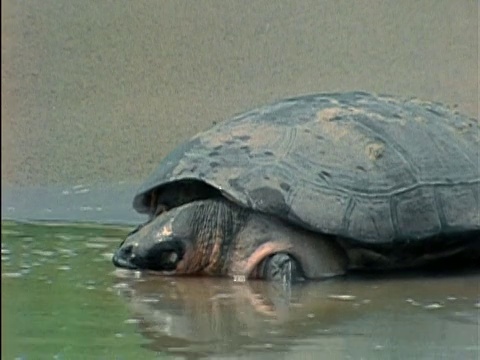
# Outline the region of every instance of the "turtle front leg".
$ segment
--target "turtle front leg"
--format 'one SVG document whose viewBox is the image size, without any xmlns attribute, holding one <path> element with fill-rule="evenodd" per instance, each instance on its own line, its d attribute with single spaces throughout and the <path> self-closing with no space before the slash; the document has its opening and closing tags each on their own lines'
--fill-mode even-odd
<svg viewBox="0 0 480 360">
<path fill-rule="evenodd" d="M 260 266 L 259 275 L 266 280 L 277 281 L 283 283 L 292 283 L 301 282 L 306 280 L 301 267 L 297 260 L 287 253 L 276 253 L 266 258 Z"/>
<path fill-rule="evenodd" d="M 230 249 L 231 253 L 228 259 L 228 268 L 227 273 L 233 277 L 241 276 L 245 278 L 279 281 L 283 283 L 294 283 L 300 281 L 312 279 L 322 279 L 338 275 L 344 274 L 348 266 L 348 258 L 344 250 L 335 240 L 324 235 L 307 231 L 300 229 L 273 217 L 257 213 L 252 213 L 240 232 L 235 236 L 234 244 Z"/>
</svg>

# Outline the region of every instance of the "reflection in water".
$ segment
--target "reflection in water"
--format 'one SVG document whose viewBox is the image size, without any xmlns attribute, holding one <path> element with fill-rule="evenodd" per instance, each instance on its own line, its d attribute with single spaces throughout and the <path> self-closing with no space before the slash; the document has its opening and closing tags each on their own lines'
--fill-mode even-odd
<svg viewBox="0 0 480 360">
<path fill-rule="evenodd" d="M 322 358 L 383 358 L 387 356 L 433 358 L 438 354 L 471 359 L 478 353 L 479 311 L 479 289 L 471 284 L 478 284 L 479 275 L 415 279 L 338 279 L 295 286 L 286 291 L 277 285 L 258 281 L 238 283 L 223 279 L 185 278 L 169 278 L 118 270 L 117 291 L 128 304 L 140 331 L 149 341 L 149 349 L 193 358 L 213 355 L 246 356 L 263 353 L 288 358 L 302 358 L 308 354 L 316 354 Z"/>
</svg>

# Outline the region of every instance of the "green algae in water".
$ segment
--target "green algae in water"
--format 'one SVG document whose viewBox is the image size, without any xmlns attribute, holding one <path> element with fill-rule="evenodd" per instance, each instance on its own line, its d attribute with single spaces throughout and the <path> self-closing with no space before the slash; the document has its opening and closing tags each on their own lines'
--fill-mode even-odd
<svg viewBox="0 0 480 360">
<path fill-rule="evenodd" d="M 129 321 L 129 312 L 122 301 L 114 292 L 114 268 L 110 259 L 113 251 L 128 232 L 126 229 L 95 225 L 51 225 L 2 222 L 2 359 L 156 359 L 165 357 L 143 348 L 145 341 L 136 331 L 134 322 Z"/>
</svg>

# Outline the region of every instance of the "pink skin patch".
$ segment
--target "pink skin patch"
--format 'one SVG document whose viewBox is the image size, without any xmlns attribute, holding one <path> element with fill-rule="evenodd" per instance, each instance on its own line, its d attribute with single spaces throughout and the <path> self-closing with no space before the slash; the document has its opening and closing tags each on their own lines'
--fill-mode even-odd
<svg viewBox="0 0 480 360">
<path fill-rule="evenodd" d="M 287 243 L 281 242 L 276 242 L 272 241 L 263 244 L 256 249 L 250 256 L 242 265 L 239 270 L 247 277 L 252 278 L 259 278 L 260 276 L 256 272 L 258 266 L 263 260 L 269 256 L 279 252 L 284 252 L 289 249 L 291 249 L 292 245 Z"/>
<path fill-rule="evenodd" d="M 191 245 L 187 245 L 183 259 L 178 263 L 174 274 L 179 274 L 194 275 L 192 274 L 218 275 L 222 266 L 221 251 L 221 242 L 218 238 L 211 246 L 198 246 L 192 247 Z"/>
<path fill-rule="evenodd" d="M 173 273 L 180 275 L 199 275 L 203 274 L 208 275 L 218 275 L 221 267 L 220 250 L 220 244 L 215 242 L 210 254 L 207 254 L 204 249 L 193 248 L 189 246 L 186 250 L 184 257 L 178 264 L 176 269 Z M 233 260 L 234 265 L 229 275 L 243 275 L 247 278 L 260 278 L 256 271 L 259 264 L 267 257 L 279 252 L 284 252 L 291 249 L 292 245 L 284 242 L 275 242 L 271 241 L 261 245 L 246 259 L 242 259 L 238 258 Z M 205 256 L 211 259 L 206 267 L 205 265 Z"/>
<path fill-rule="evenodd" d="M 205 256 L 199 252 L 194 250 L 191 245 L 187 245 L 184 256 L 182 260 L 178 262 L 176 269 L 174 272 L 176 274 L 194 274 L 200 266 L 201 262 L 201 257 Z"/>
</svg>

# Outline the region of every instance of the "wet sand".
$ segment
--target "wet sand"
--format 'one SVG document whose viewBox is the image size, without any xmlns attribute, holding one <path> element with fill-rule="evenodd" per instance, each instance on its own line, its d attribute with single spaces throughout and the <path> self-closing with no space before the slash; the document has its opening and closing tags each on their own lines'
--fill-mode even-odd
<svg viewBox="0 0 480 360">
<path fill-rule="evenodd" d="M 478 3 L 474 1 L 404 1 L 398 2 L 368 1 L 345 2 L 329 1 L 212 1 L 106 2 L 86 1 L 71 3 L 47 0 L 23 2 L 2 1 L 2 183 L 14 185 L 69 184 L 140 180 L 155 167 L 161 157 L 184 139 L 235 113 L 284 97 L 306 93 L 355 89 L 419 97 L 458 105 L 460 111 L 477 118 L 478 88 Z"/>
</svg>

